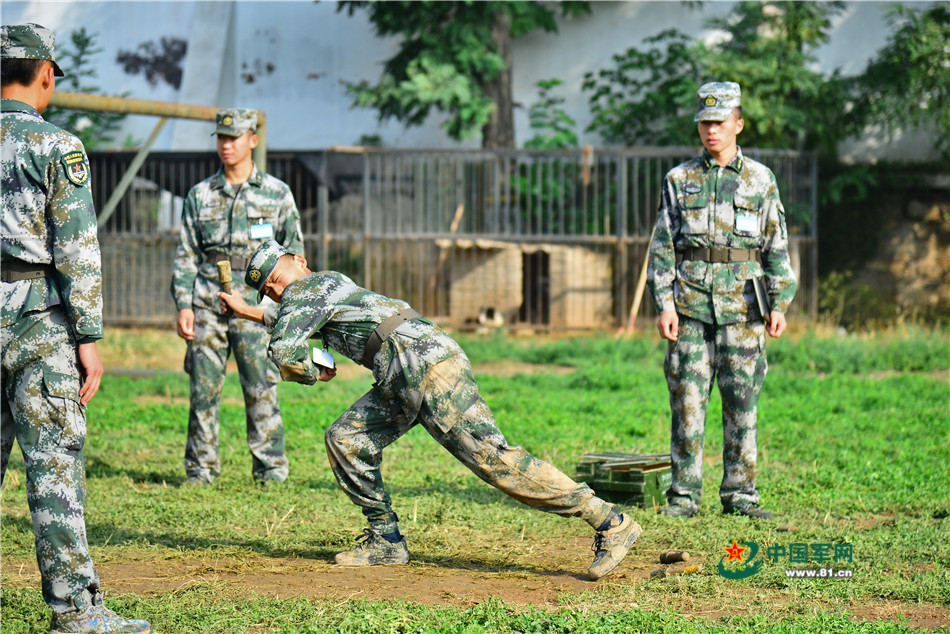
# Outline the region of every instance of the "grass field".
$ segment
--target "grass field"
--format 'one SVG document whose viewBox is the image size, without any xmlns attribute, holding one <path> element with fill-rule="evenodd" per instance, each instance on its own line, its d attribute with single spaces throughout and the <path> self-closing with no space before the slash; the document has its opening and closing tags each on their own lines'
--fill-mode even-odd
<svg viewBox="0 0 950 634">
<path fill-rule="evenodd" d="M 414 558 L 408 566 L 342 570 L 331 564 L 333 553 L 350 548 L 363 527 L 362 516 L 338 489 L 327 465 L 322 439 L 325 428 L 372 383 L 368 372 L 342 361 L 340 377 L 328 384 L 279 386 L 292 476 L 282 487 L 259 489 L 251 483 L 240 388 L 233 370 L 224 389 L 221 436 L 223 474 L 211 488 L 180 488 L 189 383 L 179 367 L 184 346 L 169 334 L 111 331 L 100 347 L 109 372 L 87 414 L 88 536 L 110 606 L 124 614 L 149 619 L 158 632 L 887 632 L 950 627 L 950 350 L 948 333 L 909 329 L 862 336 L 803 331 L 769 344 L 769 372 L 759 410 L 759 489 L 776 522 L 762 522 L 721 515 L 718 500 L 722 443 L 718 393 L 712 399 L 706 437 L 705 499 L 699 516 L 686 520 L 664 519 L 652 509 L 632 510 L 646 532 L 618 571 L 597 583 L 586 582 L 592 532 L 583 522 L 539 513 L 506 498 L 474 477 L 418 427 L 387 450 L 384 472 Z M 462 337 L 484 394 L 508 439 L 572 474 L 580 454 L 596 451 L 660 452 L 669 450 L 669 407 L 662 369 L 663 347 L 652 333 L 621 341 L 605 335 L 573 338 Z M 2 491 L 2 629 L 5 634 L 39 631 L 48 626 L 49 612 L 40 595 L 21 456 L 16 448 Z M 757 574 L 741 580 L 721 577 L 716 566 L 733 541 L 757 543 L 765 563 Z M 792 563 L 788 557 L 764 558 L 766 549 L 799 545 L 850 545 L 852 561 Z M 693 575 L 674 565 L 665 578 L 650 579 L 660 550 L 686 548 L 703 568 Z M 850 569 L 851 578 L 788 579 L 785 569 Z"/>
</svg>

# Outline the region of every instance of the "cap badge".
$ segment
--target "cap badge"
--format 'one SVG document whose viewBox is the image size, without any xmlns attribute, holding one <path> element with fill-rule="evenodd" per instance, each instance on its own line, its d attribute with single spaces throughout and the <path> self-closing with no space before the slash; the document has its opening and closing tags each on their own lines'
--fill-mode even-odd
<svg viewBox="0 0 950 634">
<path fill-rule="evenodd" d="M 717 103 L 717 99 L 713 95 L 709 95 L 705 98 L 704 102 L 704 106 L 707 107 L 712 107 L 716 105 Z"/>
<path fill-rule="evenodd" d="M 256 283 L 260 280 L 261 276 L 261 272 L 258 270 L 254 269 L 249 272 L 249 276 L 252 281 Z"/>
</svg>

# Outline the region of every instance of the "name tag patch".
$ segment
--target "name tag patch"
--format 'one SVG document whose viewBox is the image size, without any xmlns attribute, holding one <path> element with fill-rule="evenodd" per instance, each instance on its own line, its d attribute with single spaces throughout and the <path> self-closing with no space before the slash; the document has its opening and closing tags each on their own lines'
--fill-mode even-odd
<svg viewBox="0 0 950 634">
<path fill-rule="evenodd" d="M 272 223 L 262 223 L 249 226 L 249 235 L 251 239 L 269 239 L 274 237 L 274 231 Z"/>
<path fill-rule="evenodd" d="M 746 233 L 756 233 L 758 230 L 758 220 L 756 216 L 745 213 L 737 213 L 735 219 L 735 228 L 737 232 Z"/>
</svg>

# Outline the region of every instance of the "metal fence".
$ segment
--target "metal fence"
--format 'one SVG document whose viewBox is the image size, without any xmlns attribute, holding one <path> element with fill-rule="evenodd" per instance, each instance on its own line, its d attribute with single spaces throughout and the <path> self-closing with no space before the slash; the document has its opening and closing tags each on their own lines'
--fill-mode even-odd
<svg viewBox="0 0 950 634">
<path fill-rule="evenodd" d="M 368 288 L 409 301 L 416 309 L 450 327 L 501 325 L 539 329 L 610 328 L 626 321 L 635 296 L 658 207 L 663 174 L 697 152 L 696 148 L 634 148 L 630 149 L 481 151 L 369 150 L 358 152 L 270 152 L 267 171 L 290 185 L 301 213 L 307 257 L 314 269 L 338 269 Z M 103 250 L 105 319 L 111 325 L 172 325 L 176 312 L 169 291 L 182 202 L 189 188 L 218 169 L 217 157 L 209 153 L 153 153 L 114 214 L 99 232 Z M 744 150 L 775 172 L 786 209 L 793 265 L 799 275 L 800 290 L 791 310 L 812 316 L 817 312 L 817 259 L 816 226 L 817 161 L 813 155 L 789 152 Z M 91 153 L 94 193 L 105 198 L 132 159 L 132 153 Z M 642 299 L 641 318 L 655 314 L 649 297 Z"/>
</svg>

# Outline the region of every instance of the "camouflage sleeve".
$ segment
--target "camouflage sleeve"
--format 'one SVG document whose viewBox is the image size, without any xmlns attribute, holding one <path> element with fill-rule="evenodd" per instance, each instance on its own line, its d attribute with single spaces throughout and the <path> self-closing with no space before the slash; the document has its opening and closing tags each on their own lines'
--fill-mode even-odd
<svg viewBox="0 0 950 634">
<path fill-rule="evenodd" d="M 73 143 L 63 148 L 62 158 L 50 164 L 49 183 L 48 221 L 52 228 L 52 257 L 56 272 L 57 284 L 77 341 L 95 341 L 103 337 L 101 256 L 97 233 L 97 224 L 88 177 L 79 182 L 67 174 L 71 160 L 79 157 L 86 162 L 85 171 L 88 175 L 88 164 L 81 141 L 72 137 Z"/>
<path fill-rule="evenodd" d="M 766 196 L 763 209 L 765 220 L 764 241 L 762 249 L 764 275 L 767 277 L 770 300 L 773 310 L 786 313 L 794 297 L 797 287 L 797 281 L 791 265 L 788 248 L 788 240 L 784 209 L 781 202 L 776 182 L 773 174 Z"/>
<path fill-rule="evenodd" d="M 302 303 L 290 301 L 285 300 L 281 305 L 271 336 L 268 354 L 277 366 L 283 380 L 312 385 L 317 381 L 320 375 L 320 369 L 311 361 L 308 339 L 326 323 L 325 315 Z"/>
<path fill-rule="evenodd" d="M 279 305 L 270 300 L 266 296 L 258 306 L 264 309 L 264 313 L 262 317 L 262 323 L 269 331 L 273 330 L 276 324 L 277 316 Z"/>
<path fill-rule="evenodd" d="M 186 198 L 183 206 L 180 236 L 176 254 L 171 290 L 178 311 L 193 307 L 193 290 L 199 267 L 201 255 L 197 222 L 198 212 L 197 191 L 193 188 Z"/>
<path fill-rule="evenodd" d="M 278 241 L 285 247 L 295 254 L 304 254 L 304 248 L 300 217 L 299 212 L 296 206 L 292 193 L 288 187 L 281 205 L 280 216 L 280 233 L 282 239 Z"/>
<path fill-rule="evenodd" d="M 676 262 L 674 246 L 674 239 L 679 227 L 679 218 L 678 201 L 672 181 L 668 174 L 663 183 L 663 190 L 656 224 L 650 246 L 647 282 L 656 307 L 659 312 L 675 311 L 673 288 L 676 275 Z"/>
</svg>

